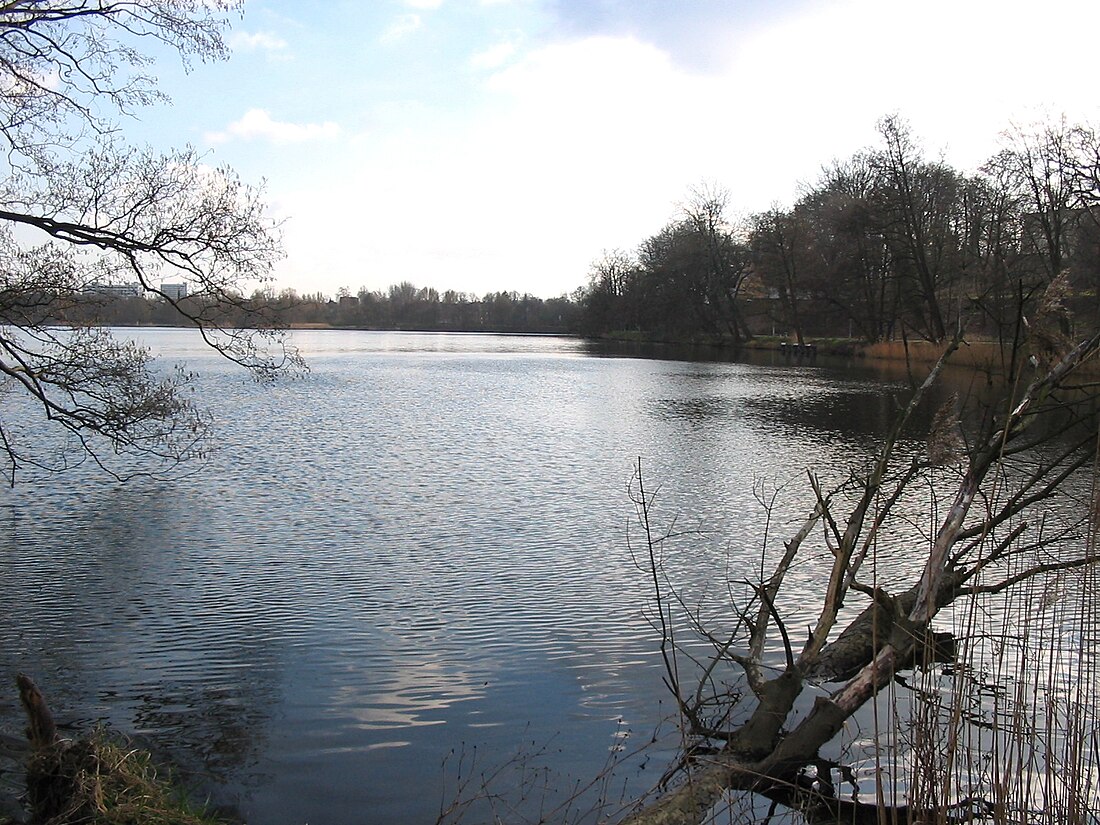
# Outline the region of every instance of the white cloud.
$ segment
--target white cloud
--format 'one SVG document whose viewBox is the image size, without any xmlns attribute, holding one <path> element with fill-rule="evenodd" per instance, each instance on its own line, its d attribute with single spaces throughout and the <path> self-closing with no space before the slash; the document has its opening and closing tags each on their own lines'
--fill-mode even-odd
<svg viewBox="0 0 1100 825">
<path fill-rule="evenodd" d="M 503 42 L 475 54 L 470 59 L 470 64 L 474 69 L 490 70 L 500 68 L 516 53 L 516 46 L 510 42 Z"/>
<path fill-rule="evenodd" d="M 409 13 L 397 17 L 383 33 L 380 39 L 384 42 L 393 42 L 401 39 L 421 28 L 422 24 L 422 19 L 419 14 Z"/>
<path fill-rule="evenodd" d="M 340 127 L 333 122 L 299 124 L 273 120 L 267 111 L 260 109 L 251 109 L 243 117 L 227 126 L 224 131 L 207 133 L 204 139 L 211 144 L 223 144 L 234 140 L 251 141 L 264 141 L 277 144 L 286 144 L 334 138 L 340 135 Z"/>
<path fill-rule="evenodd" d="M 693 72 L 652 44 L 628 37 L 593 37 L 558 43 L 520 54 L 498 45 L 470 61 L 494 73 L 482 80 L 482 97 L 453 112 L 431 101 L 416 117 L 395 117 L 396 126 L 357 145 L 356 154 L 340 157 L 340 171 L 285 195 L 286 206 L 296 217 L 287 227 L 287 285 L 333 290 L 341 283 L 377 288 L 406 279 L 425 285 L 471 290 L 512 289 L 550 296 L 582 284 L 590 261 L 605 248 L 632 248 L 667 222 L 691 187 L 709 179 L 730 189 L 732 207 L 747 212 L 794 203 L 801 182 L 812 183 L 829 160 L 844 158 L 878 141 L 876 119 L 896 111 L 908 120 L 928 153 L 968 172 L 994 152 L 997 133 L 1022 111 L 1044 102 L 1078 120 L 1100 113 L 1088 80 L 1093 77 L 1087 50 L 1068 50 L 1034 37 L 1018 0 L 997 0 L 1013 10 L 982 0 L 972 6 L 951 0 L 925 0 L 920 12 L 874 0 L 838 0 L 769 22 L 731 39 L 724 64 Z M 1082 14 L 1083 30 L 1100 28 L 1100 3 Z M 351 250 L 330 242 L 341 236 L 357 239 Z M 1004 56 L 1034 52 L 1033 61 L 1017 61 Z M 1075 0 L 1048 0 L 1063 12 Z"/>
<path fill-rule="evenodd" d="M 515 165 L 499 182 L 505 186 L 510 175 L 528 165 L 525 176 L 537 175 L 548 194 L 570 204 L 570 210 L 610 231 L 627 214 L 633 221 L 640 208 L 652 215 L 655 204 L 667 215 L 673 199 L 704 176 L 717 176 L 728 163 L 729 149 L 739 128 L 736 110 L 728 103 L 734 91 L 725 79 L 689 74 L 676 67 L 665 52 L 631 38 L 596 37 L 540 49 L 492 77 L 487 85 L 504 107 L 502 116 L 477 128 L 475 142 L 484 152 L 485 174 L 493 175 L 497 166 Z M 617 203 L 610 212 L 600 201 Z"/>
<path fill-rule="evenodd" d="M 439 8 L 443 5 L 443 0 L 405 0 L 405 5 L 411 8 L 423 10 L 434 10 Z"/>
<path fill-rule="evenodd" d="M 1032 24 L 1034 7 L 1016 0 L 957 2 L 953 0 L 923 0 L 918 14 L 911 5 L 882 3 L 877 0 L 844 0 L 809 10 L 762 32 L 740 50 L 730 71 L 757 80 L 743 85 L 738 103 L 755 116 L 756 128 L 767 128 L 776 139 L 775 160 L 816 157 L 819 163 L 850 154 L 878 139 L 873 124 L 884 115 L 897 112 L 910 123 L 930 156 L 945 150 L 947 162 L 969 173 L 991 155 L 996 134 L 1021 112 L 1044 103 L 1072 115 L 1085 103 L 1095 111 L 1095 97 L 1085 84 L 1093 74 L 1084 50 L 1069 50 L 1039 38 Z M 1044 12 L 1051 19 L 1073 19 L 1083 32 L 1100 26 L 1100 4 L 1084 4 L 1071 0 L 1050 0 Z M 1014 58 L 1028 53 L 1028 61 Z"/>
<path fill-rule="evenodd" d="M 728 148 L 730 135 L 714 119 L 729 110 L 711 82 L 679 73 L 661 51 L 629 39 L 596 38 L 537 51 L 489 80 L 490 96 L 474 121 L 416 134 L 401 133 L 372 143 L 370 155 L 349 163 L 339 184 L 322 186 L 295 197 L 295 219 L 286 226 L 290 259 L 308 262 L 309 272 L 286 271 L 286 283 L 303 282 L 311 273 L 326 272 L 337 283 L 366 284 L 375 288 L 407 279 L 419 284 L 484 291 L 510 288 L 551 297 L 581 285 L 591 260 L 604 248 L 634 246 L 672 217 L 675 202 L 706 174 L 718 175 L 711 160 Z M 322 238 L 334 234 L 362 239 L 354 255 L 326 248 Z M 333 225 L 348 215 L 347 227 Z"/>
<path fill-rule="evenodd" d="M 251 33 L 240 31 L 232 34 L 229 41 L 230 47 L 236 50 L 247 51 L 261 50 L 268 51 L 278 51 L 287 47 L 286 41 L 271 32 L 259 32 Z"/>
</svg>

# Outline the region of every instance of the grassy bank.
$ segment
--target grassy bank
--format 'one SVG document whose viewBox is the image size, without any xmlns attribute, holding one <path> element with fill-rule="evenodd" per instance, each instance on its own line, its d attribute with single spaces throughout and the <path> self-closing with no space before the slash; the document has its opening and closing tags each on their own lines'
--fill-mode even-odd
<svg viewBox="0 0 1100 825">
<path fill-rule="evenodd" d="M 58 740 L 49 746 L 35 749 L 27 762 L 26 783 L 29 822 L 41 825 L 223 825 L 225 821 L 213 816 L 193 803 L 167 772 L 157 766 L 151 756 L 122 737 L 98 729 L 74 741 Z"/>
</svg>

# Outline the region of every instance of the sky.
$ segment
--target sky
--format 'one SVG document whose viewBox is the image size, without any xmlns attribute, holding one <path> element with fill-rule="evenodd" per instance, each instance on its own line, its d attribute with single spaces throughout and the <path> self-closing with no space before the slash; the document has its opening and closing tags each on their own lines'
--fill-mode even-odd
<svg viewBox="0 0 1100 825">
<path fill-rule="evenodd" d="M 973 172 L 994 153 L 1005 128 L 1063 116 L 1100 125 L 1100 97 L 1095 88 L 1094 35 L 1100 28 L 1098 0 L 624 0 L 247 0 L 227 37 L 233 53 L 228 61 L 181 67 L 179 59 L 161 59 L 153 69 L 173 104 L 146 110 L 126 128 L 132 139 L 163 147 L 191 144 L 204 152 L 207 163 L 231 165 L 249 183 L 264 183 L 272 214 L 281 222 L 286 252 L 273 286 L 305 293 L 382 289 L 399 282 L 472 293 L 506 290 L 550 298 L 587 283 L 589 267 L 606 250 L 632 250 L 674 218 L 694 188 L 718 187 L 728 191 L 731 219 L 776 206 L 789 207 L 829 162 L 876 145 L 876 121 L 893 113 L 905 119 L 929 158 L 941 158 L 962 172 Z"/>
</svg>

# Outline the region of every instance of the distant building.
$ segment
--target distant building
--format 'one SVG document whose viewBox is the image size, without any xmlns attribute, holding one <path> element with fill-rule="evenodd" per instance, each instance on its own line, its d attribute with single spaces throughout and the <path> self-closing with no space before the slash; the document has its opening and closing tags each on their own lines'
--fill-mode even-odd
<svg viewBox="0 0 1100 825">
<path fill-rule="evenodd" d="M 339 306 L 357 306 L 360 302 L 358 295 L 345 295 L 339 297 Z"/>
<path fill-rule="evenodd" d="M 188 285 L 185 283 L 161 283 L 160 287 L 160 291 L 166 299 L 177 301 L 187 297 L 188 293 Z"/>
<path fill-rule="evenodd" d="M 129 282 L 131 283 L 109 284 L 93 283 L 83 289 L 82 294 L 86 296 L 93 296 L 119 298 L 126 298 L 141 297 L 145 291 L 139 282 Z"/>
</svg>

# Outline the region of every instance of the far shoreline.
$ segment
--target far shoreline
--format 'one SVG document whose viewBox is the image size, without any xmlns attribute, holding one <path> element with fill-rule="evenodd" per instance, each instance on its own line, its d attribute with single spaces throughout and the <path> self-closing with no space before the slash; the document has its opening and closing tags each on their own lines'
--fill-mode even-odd
<svg viewBox="0 0 1100 825">
<path fill-rule="evenodd" d="M 279 328 L 291 332 L 300 331 L 375 332 L 388 333 L 482 335 L 505 335 L 531 337 L 568 337 L 589 341 L 596 344 L 665 348 L 689 348 L 697 352 L 703 351 L 733 353 L 741 351 L 775 352 L 803 359 L 817 356 L 858 359 L 870 362 L 907 362 L 912 364 L 931 365 L 937 362 L 947 347 L 947 342 L 933 342 L 925 340 L 890 340 L 871 343 L 855 338 L 805 337 L 803 345 L 785 336 L 759 335 L 740 343 L 718 338 L 701 338 L 693 340 L 672 340 L 646 337 L 633 332 L 618 332 L 598 336 L 584 335 L 573 331 L 490 328 L 389 327 L 336 325 L 325 322 L 294 322 Z M 952 365 L 999 373 L 1004 371 L 1002 344 L 989 340 L 965 340 L 951 358 Z M 103 325 L 121 329 L 186 328 L 184 324 L 113 323 Z"/>
</svg>

